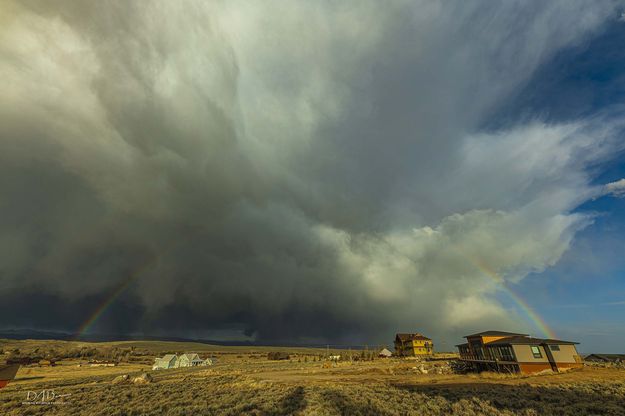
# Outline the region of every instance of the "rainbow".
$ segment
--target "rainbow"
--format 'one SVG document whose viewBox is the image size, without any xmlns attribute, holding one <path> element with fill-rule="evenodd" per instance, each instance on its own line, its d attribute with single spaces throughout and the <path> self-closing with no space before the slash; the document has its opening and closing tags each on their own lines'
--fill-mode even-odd
<svg viewBox="0 0 625 416">
<path fill-rule="evenodd" d="M 104 313 L 108 308 L 130 285 L 136 278 L 134 275 L 121 283 L 104 302 L 102 302 L 83 324 L 80 326 L 75 335 L 75 339 L 78 339 L 82 337 Z"/>
<path fill-rule="evenodd" d="M 474 266 L 487 276 L 493 279 L 497 284 L 515 303 L 525 314 L 536 328 L 540 330 L 542 334 L 548 338 L 553 339 L 557 338 L 553 330 L 547 324 L 541 316 L 523 299 L 512 290 L 501 276 L 487 264 L 480 260 L 475 260 L 468 256 L 456 247 L 461 254 Z M 116 300 L 134 282 L 155 264 L 159 260 L 160 256 L 154 256 L 140 267 L 126 279 L 119 284 L 109 297 L 104 300 L 94 311 L 85 322 L 81 325 L 76 333 L 75 338 L 78 339 L 88 332 L 91 328 L 101 317 L 106 311 Z"/>
<path fill-rule="evenodd" d="M 132 273 L 117 286 L 106 299 L 102 302 L 79 328 L 76 332 L 74 338 L 79 339 L 87 333 L 91 328 L 101 317 L 112 304 L 116 301 L 118 297 L 128 289 L 128 287 L 140 277 L 154 265 L 155 265 L 160 258 L 158 255 L 149 259 Z"/>
<path fill-rule="evenodd" d="M 554 332 L 547 324 L 541 316 L 523 299 L 518 295 L 507 285 L 505 280 L 494 270 L 482 261 L 475 261 L 467 257 L 475 266 L 487 276 L 493 279 L 527 316 L 535 327 L 541 331 L 543 335 L 550 339 L 555 339 L 557 338 Z"/>
</svg>

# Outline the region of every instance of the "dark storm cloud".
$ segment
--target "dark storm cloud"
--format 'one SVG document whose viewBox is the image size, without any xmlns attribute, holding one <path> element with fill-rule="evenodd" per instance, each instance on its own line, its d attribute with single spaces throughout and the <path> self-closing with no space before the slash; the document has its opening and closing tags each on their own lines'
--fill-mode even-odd
<svg viewBox="0 0 625 416">
<path fill-rule="evenodd" d="M 0 73 L 7 87 L 0 104 L 0 249 L 2 292 L 13 308 L 30 310 L 29 320 L 3 318 L 3 326 L 50 326 L 46 310 L 60 310 L 54 319 L 62 329 L 77 330 L 77 315 L 87 318 L 129 275 L 137 278 L 92 329 L 106 331 L 185 334 L 233 328 L 261 340 L 385 338 L 395 329 L 420 328 L 443 336 L 475 321 L 512 324 L 502 307 L 490 297 L 497 287 L 475 265 L 481 261 L 512 281 L 555 263 L 589 218 L 569 211 L 594 192 L 584 166 L 605 160 L 615 148 L 612 125 L 599 129 L 590 119 L 552 126 L 536 121 L 485 134 L 477 128 L 555 52 L 594 34 L 615 10 L 611 2 L 490 3 L 348 3 L 129 2 L 81 3 L 57 1 L 3 4 L 0 44 Z M 579 149 L 601 143 L 592 156 L 579 156 Z"/>
</svg>

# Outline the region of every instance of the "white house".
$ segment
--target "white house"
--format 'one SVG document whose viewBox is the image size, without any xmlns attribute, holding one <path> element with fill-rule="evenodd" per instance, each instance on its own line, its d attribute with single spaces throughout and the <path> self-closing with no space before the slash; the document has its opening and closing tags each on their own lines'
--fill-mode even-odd
<svg viewBox="0 0 625 416">
<path fill-rule="evenodd" d="M 178 363 L 178 357 L 174 354 L 168 354 L 161 358 L 156 358 L 153 366 L 153 370 L 166 369 L 174 368 L 178 366 L 177 361 Z"/>
<path fill-rule="evenodd" d="M 186 353 L 186 354 L 182 354 L 179 358 L 176 364 L 176 367 L 189 367 L 201 365 L 205 361 L 201 359 L 200 359 L 197 353 Z"/>
</svg>

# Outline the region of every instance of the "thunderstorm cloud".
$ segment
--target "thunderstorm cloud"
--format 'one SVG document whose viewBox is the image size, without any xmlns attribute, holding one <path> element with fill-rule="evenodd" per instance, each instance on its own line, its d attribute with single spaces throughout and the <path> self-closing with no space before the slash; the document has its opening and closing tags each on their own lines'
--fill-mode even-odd
<svg viewBox="0 0 625 416">
<path fill-rule="evenodd" d="M 612 1 L 516 1 L 436 1 L 317 1 L 144 1 L 140 2 L 10 1 L 0 5 L 0 260 L 1 328 L 52 328 L 73 332 L 131 275 L 134 279 L 94 324 L 93 331 L 209 337 L 230 332 L 261 341 L 386 340 L 396 331 L 417 330 L 449 340 L 471 329 L 506 328 L 527 330 L 524 319 L 497 301 L 502 279 L 509 285 L 557 263 L 578 232 L 592 222 L 592 217 L 573 210 L 598 193 L 590 167 L 610 159 L 622 144 L 615 138 L 620 127 L 609 113 L 557 123 L 532 115 L 492 127 L 491 118 L 559 51 L 581 44 L 619 16 Z M 621 182 L 612 192 L 623 193 Z"/>
</svg>

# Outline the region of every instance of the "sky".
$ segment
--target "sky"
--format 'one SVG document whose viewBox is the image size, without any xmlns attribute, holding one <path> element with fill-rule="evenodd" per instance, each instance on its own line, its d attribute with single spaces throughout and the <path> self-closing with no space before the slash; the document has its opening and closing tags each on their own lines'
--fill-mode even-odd
<svg viewBox="0 0 625 416">
<path fill-rule="evenodd" d="M 503 1 L 223 1 L 80 2 L 24 0 L 0 4 L 0 148 L 0 330 L 46 330 L 73 334 L 78 338 L 101 334 L 342 345 L 391 344 L 396 332 L 421 332 L 431 337 L 439 349 L 450 350 L 471 332 L 493 329 L 578 341 L 581 352 L 625 352 L 625 24 L 625 2 L 603 0 Z"/>
</svg>

